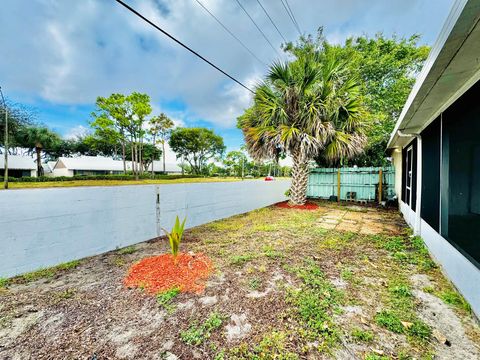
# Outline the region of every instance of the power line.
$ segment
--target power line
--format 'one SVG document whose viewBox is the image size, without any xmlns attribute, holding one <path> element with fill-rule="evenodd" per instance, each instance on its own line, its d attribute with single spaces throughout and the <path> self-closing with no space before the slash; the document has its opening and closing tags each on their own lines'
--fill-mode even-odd
<svg viewBox="0 0 480 360">
<path fill-rule="evenodd" d="M 246 46 L 239 38 L 222 23 L 207 7 L 198 0 L 195 1 L 211 16 L 222 26 L 225 31 L 226 31 L 236 40 L 257 60 L 261 63 L 266 66 L 268 66 L 267 64 L 257 57 L 255 53 Z"/>
<path fill-rule="evenodd" d="M 260 1 L 261 0 L 257 0 L 257 2 L 263 10 L 266 15 L 270 21 L 277 31 L 280 36 L 281 36 L 285 43 L 287 43 L 287 41 L 286 39 L 280 31 L 273 20 L 270 16 L 267 11 L 264 7 Z"/>
<path fill-rule="evenodd" d="M 286 12 L 300 36 L 302 35 L 301 32 L 300 28 L 299 28 L 298 24 L 290 12 L 289 8 L 291 8 L 285 4 L 284 0 L 281 0 L 283 6 Z"/>
<path fill-rule="evenodd" d="M 285 2 L 289 10 L 296 25 L 298 31 L 301 33 L 301 30 L 299 25 L 296 19 L 292 9 L 291 8 L 288 2 L 288 0 L 285 0 Z"/>
<path fill-rule="evenodd" d="M 262 35 L 264 38 L 272 48 L 277 54 L 279 57 L 280 55 L 277 49 L 275 48 L 267 37 L 247 11 L 240 2 L 239 0 L 235 0 L 249 18 L 251 21 Z"/>
<path fill-rule="evenodd" d="M 146 22 L 165 35 L 183 47 L 220 72 L 244 88 L 254 94 L 254 91 L 248 87 L 232 76 L 227 73 L 223 70 L 201 55 L 167 32 L 128 5 L 121 0 L 114 0 L 118 3 L 137 16 Z"/>
</svg>

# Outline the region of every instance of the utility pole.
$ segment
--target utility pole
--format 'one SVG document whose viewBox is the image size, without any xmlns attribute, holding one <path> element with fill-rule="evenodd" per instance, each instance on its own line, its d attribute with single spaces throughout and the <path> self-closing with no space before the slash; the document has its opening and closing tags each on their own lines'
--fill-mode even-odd
<svg viewBox="0 0 480 360">
<path fill-rule="evenodd" d="M 4 98 L 3 93 L 0 86 L 0 94 L 3 102 L 5 115 L 5 119 L 4 138 L 4 189 L 8 189 L 8 111 L 6 103 Z"/>
</svg>

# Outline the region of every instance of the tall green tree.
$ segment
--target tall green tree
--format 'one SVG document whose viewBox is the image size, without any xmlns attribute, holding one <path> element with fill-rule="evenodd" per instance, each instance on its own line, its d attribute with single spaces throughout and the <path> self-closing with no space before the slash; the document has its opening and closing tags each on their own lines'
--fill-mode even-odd
<svg viewBox="0 0 480 360">
<path fill-rule="evenodd" d="M 225 150 L 225 146 L 222 137 L 214 133 L 212 130 L 204 128 L 188 128 L 180 127 L 173 130 L 170 135 L 169 144 L 171 148 L 176 154 L 178 159 L 180 158 L 188 163 L 191 169 L 191 172 L 195 174 L 201 174 L 207 163 L 207 161 L 216 157 L 222 156 Z"/>
<path fill-rule="evenodd" d="M 116 93 L 106 97 L 97 97 L 95 110 L 92 114 L 93 120 L 90 124 L 94 131 L 93 135 L 87 138 L 86 142 L 91 145 L 99 149 L 113 148 L 116 155 L 117 147 L 121 149 L 121 154 L 123 163 L 124 173 L 126 173 L 126 157 L 127 137 L 126 130 L 129 123 L 129 110 L 125 95 Z"/>
<path fill-rule="evenodd" d="M 36 153 L 37 173 L 38 176 L 42 176 L 44 173 L 41 160 L 42 158 L 42 152 L 47 152 L 51 151 L 60 140 L 59 136 L 55 133 L 45 127 L 39 126 L 30 126 L 23 129 L 20 134 L 20 144 L 24 147 L 28 148 L 29 150 Z"/>
<path fill-rule="evenodd" d="M 15 153 L 16 149 L 21 146 L 21 142 L 22 140 L 20 136 L 24 129 L 34 124 L 36 115 L 33 110 L 23 105 L 11 103 L 7 99 L 8 123 L 8 129 L 9 149 L 4 149 L 5 120 L 3 104 L 1 105 L 0 112 L 0 152 L 8 151 L 10 153 Z"/>
<path fill-rule="evenodd" d="M 370 166 L 381 166 L 386 164 L 386 144 L 416 79 L 429 53 L 429 46 L 419 45 L 420 37 L 417 33 L 407 38 L 394 36 L 388 37 L 380 33 L 372 37 L 366 36 L 350 37 L 340 46 L 336 46 L 337 56 L 347 61 L 349 71 L 360 79 L 361 92 L 367 111 L 364 118 L 367 124 L 366 133 L 368 140 L 367 145 L 363 153 L 348 161 L 349 165 Z M 284 50 L 294 55 L 318 51 L 331 47 L 323 35 L 323 29 L 320 28 L 316 37 L 310 36 L 303 37 L 296 43 L 287 43 Z M 321 166 L 341 165 L 339 161 L 332 163 L 319 155 L 317 162 Z"/>
<path fill-rule="evenodd" d="M 247 166 L 248 160 L 247 156 L 244 152 L 240 151 L 229 151 L 223 160 L 223 164 L 225 167 L 227 174 L 231 176 L 244 177 Z"/>
<path fill-rule="evenodd" d="M 158 141 L 162 146 L 163 171 L 164 173 L 166 170 L 165 144 L 169 137 L 170 133 L 174 126 L 174 123 L 166 114 L 162 113 L 158 116 L 152 117 L 149 122 L 150 128 L 150 134 L 152 135 L 153 145 L 156 146 Z M 152 165 L 152 174 L 153 176 L 154 170 Z"/>
<path fill-rule="evenodd" d="M 306 202 L 306 193 L 309 161 L 320 154 L 330 160 L 350 158 L 362 152 L 365 141 L 362 131 L 363 125 L 362 119 L 363 109 L 358 79 L 349 72 L 347 62 L 337 56 L 335 49 L 329 47 L 320 50 L 297 52 L 295 60 L 289 63 L 276 63 L 272 65 L 266 78 L 255 90 L 253 107 L 249 109 L 238 119 L 238 125 L 243 131 L 248 151 L 255 160 L 276 159 L 281 153 L 291 155 L 293 161 L 292 174 L 292 183 L 290 191 L 290 202 L 298 206 Z"/>
<path fill-rule="evenodd" d="M 132 157 L 132 170 L 138 180 L 138 175 L 143 173 L 144 165 L 142 154 L 146 132 L 145 125 L 147 116 L 151 113 L 152 109 L 150 102 L 150 97 L 146 94 L 145 94 L 135 92 L 126 97 L 126 106 L 128 110 L 127 115 L 127 124 L 126 128 L 130 139 L 130 145 Z"/>
<path fill-rule="evenodd" d="M 146 121 L 147 116 L 151 113 L 150 97 L 146 94 L 134 92 L 129 95 L 117 94 L 113 94 L 108 97 L 98 97 L 96 103 L 96 109 L 92 114 L 93 120 L 90 124 L 94 131 L 93 135 L 87 139 L 87 143 L 104 150 L 113 149 L 116 156 L 117 148 L 121 148 L 122 158 L 124 166 L 124 172 L 126 172 L 126 154 L 128 145 L 131 156 L 132 169 L 137 178 L 143 172 L 144 166 L 142 158 L 142 152 L 146 131 L 144 126 Z"/>
</svg>

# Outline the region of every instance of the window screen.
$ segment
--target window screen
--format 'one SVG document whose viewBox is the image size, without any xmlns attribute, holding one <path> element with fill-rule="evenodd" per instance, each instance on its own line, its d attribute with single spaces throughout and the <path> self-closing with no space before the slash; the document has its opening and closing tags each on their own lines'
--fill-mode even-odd
<svg viewBox="0 0 480 360">
<path fill-rule="evenodd" d="M 428 126 L 422 133 L 422 193 L 421 216 L 431 227 L 437 231 L 439 231 L 439 222 L 440 216 L 439 212 L 440 206 L 440 125 L 440 119 L 436 119 L 433 123 Z"/>
<path fill-rule="evenodd" d="M 480 104 L 478 100 L 480 93 L 480 83 L 477 83 L 449 108 L 443 113 L 442 138 L 442 202 L 441 233 L 447 239 L 478 266 L 480 262 Z"/>
<path fill-rule="evenodd" d="M 416 181 L 417 159 L 417 141 L 418 140 L 414 139 L 403 149 L 402 156 L 402 201 L 413 209 L 415 210 L 416 202 Z"/>
</svg>

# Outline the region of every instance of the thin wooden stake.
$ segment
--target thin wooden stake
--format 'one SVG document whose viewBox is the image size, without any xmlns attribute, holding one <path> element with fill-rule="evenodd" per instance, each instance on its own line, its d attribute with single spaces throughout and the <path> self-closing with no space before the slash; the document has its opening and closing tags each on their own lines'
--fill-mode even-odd
<svg viewBox="0 0 480 360">
<path fill-rule="evenodd" d="M 338 168 L 337 175 L 337 202 L 340 203 L 340 199 L 341 183 L 341 177 L 340 168 Z"/>
<path fill-rule="evenodd" d="M 379 195 L 379 203 L 380 205 L 382 201 L 383 191 L 382 187 L 383 183 L 383 173 L 382 168 L 380 168 L 379 173 L 379 185 L 378 189 Z"/>
</svg>

